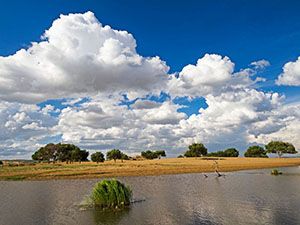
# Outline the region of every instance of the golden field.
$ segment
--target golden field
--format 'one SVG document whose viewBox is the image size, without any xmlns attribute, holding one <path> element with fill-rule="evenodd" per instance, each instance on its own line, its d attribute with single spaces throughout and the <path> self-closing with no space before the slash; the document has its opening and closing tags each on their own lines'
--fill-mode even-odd
<svg viewBox="0 0 300 225">
<path fill-rule="evenodd" d="M 50 164 L 46 163 L 38 163 L 34 165 L 25 164 L 17 166 L 11 166 L 5 165 L 0 168 L 0 180 L 35 180 L 58 179 L 97 178 L 105 177 L 128 176 L 161 175 L 166 174 L 194 173 L 205 172 L 213 172 L 215 169 L 214 162 L 216 158 L 170 158 L 155 160 L 147 160 L 135 161 L 131 160 L 122 162 L 106 161 L 102 163 L 85 162 L 81 163 L 76 162 L 71 164 L 61 163 Z M 288 166 L 300 166 L 300 158 L 217 158 L 219 172 L 267 168 L 272 168 Z"/>
</svg>

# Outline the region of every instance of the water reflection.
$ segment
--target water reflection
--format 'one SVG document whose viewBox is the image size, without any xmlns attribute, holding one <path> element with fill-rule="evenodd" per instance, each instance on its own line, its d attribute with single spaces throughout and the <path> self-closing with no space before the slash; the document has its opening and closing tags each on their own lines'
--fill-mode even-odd
<svg viewBox="0 0 300 225">
<path fill-rule="evenodd" d="M 216 178 L 215 174 L 209 174 L 207 179 L 201 174 L 189 174 L 149 177 L 132 177 L 120 178 L 121 181 L 130 185 L 134 191 L 134 199 L 146 199 L 146 201 L 134 203 L 128 210 L 115 212 L 90 210 L 81 211 L 78 206 L 85 196 L 89 194 L 97 179 L 87 180 L 68 180 L 31 182 L 27 181 L 21 182 L 0 182 L 0 224 L 8 225 L 33 224 L 46 225 L 50 224 L 73 225 L 124 224 L 137 225 L 144 224 L 148 225 L 161 224 L 171 225 L 216 224 L 300 224 L 300 215 L 298 211 L 300 207 L 300 168 L 280 168 L 287 175 L 277 176 L 270 176 L 270 170 L 262 170 L 227 173 L 226 177 Z"/>
<path fill-rule="evenodd" d="M 94 220 L 96 225 L 108 225 L 106 224 L 114 225 L 119 224 L 119 223 L 125 215 L 129 213 L 130 209 L 131 208 L 127 208 L 122 210 L 116 211 L 110 211 L 94 210 L 90 210 L 90 211 L 93 215 Z"/>
</svg>

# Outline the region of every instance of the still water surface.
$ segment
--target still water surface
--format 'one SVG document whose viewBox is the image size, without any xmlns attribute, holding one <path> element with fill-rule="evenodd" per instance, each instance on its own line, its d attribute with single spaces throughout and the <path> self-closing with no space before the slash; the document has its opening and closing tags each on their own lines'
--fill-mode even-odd
<svg viewBox="0 0 300 225">
<path fill-rule="evenodd" d="M 81 180 L 24 181 L 0 181 L 0 225 L 44 225 L 48 224 L 63 225 L 88 225 L 103 224 L 154 225 L 158 224 L 169 225 L 218 224 L 275 224 L 286 225 L 300 224 L 300 167 L 280 168 L 285 174 L 280 176 L 270 176 L 270 169 L 264 170 L 257 170 L 226 173 L 226 177 L 216 178 L 215 174 L 208 174 L 208 179 L 201 174 L 190 174 L 155 176 L 118 178 L 132 187 L 135 199 L 145 199 L 146 201 L 135 203 L 127 210 L 116 213 L 111 213 L 92 210 L 80 210 L 79 205 L 85 195 L 89 194 L 97 179 Z"/>
</svg>

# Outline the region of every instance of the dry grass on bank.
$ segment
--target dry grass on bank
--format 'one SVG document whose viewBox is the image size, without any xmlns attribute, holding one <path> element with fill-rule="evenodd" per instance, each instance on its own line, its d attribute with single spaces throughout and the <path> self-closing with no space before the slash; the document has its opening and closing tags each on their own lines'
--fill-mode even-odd
<svg viewBox="0 0 300 225">
<path fill-rule="evenodd" d="M 53 164 L 43 163 L 39 163 L 35 165 L 7 166 L 0 167 L 0 180 L 35 180 L 58 179 L 92 178 L 123 176 L 140 176 L 151 175 L 174 174 L 187 173 L 210 172 L 214 172 L 214 161 L 210 158 L 169 158 L 167 159 L 135 161 L 117 161 L 116 163 L 112 161 L 107 161 L 99 164 L 91 162 L 77 163 L 68 164 L 64 163 L 57 163 Z M 219 171 L 232 171 L 252 169 L 269 168 L 288 166 L 296 166 L 300 165 L 300 158 L 218 158 Z"/>
</svg>

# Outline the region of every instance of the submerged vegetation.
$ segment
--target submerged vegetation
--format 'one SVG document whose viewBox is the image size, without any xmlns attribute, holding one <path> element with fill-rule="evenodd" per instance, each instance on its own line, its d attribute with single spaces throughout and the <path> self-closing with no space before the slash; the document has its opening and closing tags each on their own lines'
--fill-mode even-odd
<svg viewBox="0 0 300 225">
<path fill-rule="evenodd" d="M 90 196 L 87 200 L 88 205 L 96 208 L 107 209 L 116 209 L 125 208 L 125 207 L 130 205 L 132 196 L 132 192 L 130 188 L 119 181 L 115 179 L 110 179 L 112 180 L 103 180 L 97 183 L 94 187 Z"/>
<path fill-rule="evenodd" d="M 282 172 L 276 169 L 274 169 L 271 171 L 271 175 L 281 175 L 282 173 Z"/>
</svg>

